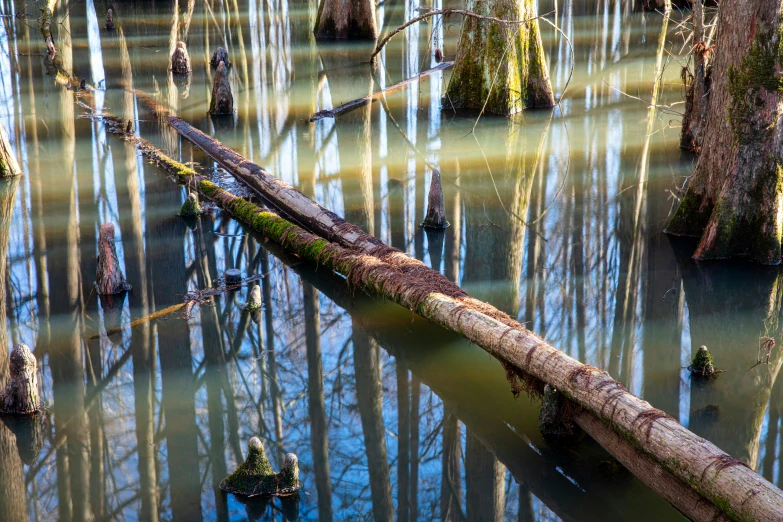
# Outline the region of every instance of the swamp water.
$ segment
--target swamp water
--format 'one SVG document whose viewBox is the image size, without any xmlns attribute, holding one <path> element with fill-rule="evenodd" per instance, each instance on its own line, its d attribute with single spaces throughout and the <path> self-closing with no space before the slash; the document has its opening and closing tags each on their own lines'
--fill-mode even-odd
<svg viewBox="0 0 783 522">
<path fill-rule="evenodd" d="M 26 175 L 0 187 L 2 344 L 28 343 L 38 358 L 46 404 L 40 452 L 0 423 L 0 520 L 392 520 L 677 520 L 683 517 L 634 478 L 592 441 L 550 445 L 537 431 L 538 405 L 513 396 L 501 365 L 481 350 L 393 305 L 351 292 L 341 278 L 301 263 L 218 211 L 189 226 L 176 215 L 187 193 L 91 118 L 46 66 L 33 5 L 31 18 L 3 18 L 0 43 L 2 118 Z M 651 99 L 663 105 L 682 101 L 680 66 L 672 56 L 681 50 L 677 11 L 667 23 L 659 13 L 643 13 L 630 1 L 564 2 L 556 18 L 574 45 L 574 73 L 559 111 L 531 111 L 511 119 L 484 116 L 471 135 L 476 115 L 454 115 L 440 100 L 449 70 L 350 114 L 309 124 L 309 115 L 368 94 L 434 65 L 434 48 L 443 46 L 447 60 L 455 55 L 459 21 L 430 20 L 394 37 L 375 70 L 365 63 L 373 45 L 314 42 L 315 2 L 245 0 L 111 4 L 86 0 L 58 6 L 53 24 L 61 68 L 95 86 L 98 107 L 134 121 L 137 132 L 181 160 L 200 162 L 221 184 L 242 191 L 229 177 L 158 121 L 136 89 L 145 91 L 181 116 L 337 212 L 455 280 L 474 296 L 492 302 L 571 355 L 608 371 L 633 391 L 780 485 L 781 349 L 773 350 L 769 364 L 755 366 L 760 336 L 779 337 L 783 282 L 780 270 L 741 262 L 696 263 L 689 259 L 694 244 L 660 234 L 676 193 L 695 161 L 678 150 L 679 104 L 650 110 Z M 243 502 L 216 487 L 242 461 L 252 435 L 262 437 L 275 470 L 287 451 L 298 454 L 304 488 L 297 499 Z M 185 292 L 212 286 L 232 266 L 246 275 L 261 274 L 264 307 L 256 322 L 241 312 L 250 288 L 217 297 L 213 306 L 195 306 L 188 321 L 182 311 L 96 341 L 88 337 L 182 302 Z M 99 225 L 114 222 L 120 261 L 133 290 L 125 297 L 100 300 L 93 291 Z M 206 116 L 213 72 L 207 62 L 219 44 L 229 49 L 236 116 L 214 120 Z M 450 229 L 433 235 L 419 228 L 431 174 L 427 161 L 441 168 Z M 553 82 L 559 96 L 572 64 L 568 42 L 550 27 L 541 25 Z M 701 344 L 708 345 L 724 373 L 708 383 L 695 383 L 683 368 Z M 175 40 L 186 38 L 194 70 L 189 82 L 176 81 L 165 73 Z M 417 14 L 417 2 L 388 0 L 378 7 L 381 27 L 394 27 Z M 117 32 L 102 30 L 107 8 L 113 7 Z M 1 4 L 5 16 L 24 8 L 20 0 Z"/>
</svg>

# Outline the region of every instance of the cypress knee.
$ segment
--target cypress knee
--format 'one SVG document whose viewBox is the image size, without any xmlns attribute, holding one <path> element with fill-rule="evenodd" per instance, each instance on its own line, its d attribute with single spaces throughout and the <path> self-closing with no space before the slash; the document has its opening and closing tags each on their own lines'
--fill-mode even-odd
<svg viewBox="0 0 783 522">
<path fill-rule="evenodd" d="M 433 172 L 428 200 L 427 213 L 424 220 L 421 224 L 422 227 L 441 229 L 447 228 L 449 224 L 445 217 L 445 205 L 441 182 L 440 174 L 438 169 L 433 169 Z"/>
<path fill-rule="evenodd" d="M 226 63 L 221 61 L 219 64 L 215 75 L 209 112 L 212 115 L 224 115 L 233 114 L 233 98 L 228 77 Z"/>
<path fill-rule="evenodd" d="M 178 41 L 175 49 L 171 57 L 171 71 L 175 74 L 182 75 L 186 75 L 191 72 L 191 68 L 189 56 L 185 43 L 181 41 Z"/>
<path fill-rule="evenodd" d="M 101 226 L 99 236 L 99 252 L 97 264 L 97 273 L 96 286 L 98 295 L 114 295 L 130 289 L 130 285 L 126 282 L 118 261 L 115 244 L 115 236 L 114 225 L 111 223 L 106 223 Z"/>
<path fill-rule="evenodd" d="M 210 65 L 213 67 L 218 67 L 221 62 L 225 63 L 226 67 L 230 66 L 230 62 L 228 58 L 228 53 L 226 49 L 222 47 L 218 47 L 213 54 L 210 61 Z"/>
<path fill-rule="evenodd" d="M 106 29 L 111 31 L 115 29 L 115 26 L 113 20 L 113 14 L 112 9 L 108 9 L 106 17 L 105 26 Z"/>
<path fill-rule="evenodd" d="M 15 347 L 10 356 L 9 362 L 10 378 L 0 397 L 0 411 L 7 413 L 22 414 L 30 414 L 39 411 L 41 406 L 37 376 L 37 360 L 29 348 L 25 344 L 21 343 Z"/>
</svg>

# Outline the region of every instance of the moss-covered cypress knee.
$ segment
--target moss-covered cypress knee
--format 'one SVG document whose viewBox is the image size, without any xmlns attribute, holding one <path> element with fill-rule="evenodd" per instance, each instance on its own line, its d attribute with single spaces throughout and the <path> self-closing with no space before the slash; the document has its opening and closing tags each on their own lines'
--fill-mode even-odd
<svg viewBox="0 0 783 522">
<path fill-rule="evenodd" d="M 715 374 L 716 372 L 714 365 L 713 359 L 706 346 L 702 345 L 697 351 L 695 355 L 693 356 L 691 364 L 688 368 L 691 373 L 699 375 L 707 376 Z"/>
<path fill-rule="evenodd" d="M 244 463 L 240 465 L 234 473 L 223 479 L 219 487 L 223 490 L 237 495 L 250 496 L 268 494 L 275 491 L 275 476 L 265 452 L 263 444 L 259 438 L 253 436 L 248 443 L 248 454 Z"/>
<path fill-rule="evenodd" d="M 181 207 L 179 215 L 186 218 L 191 218 L 196 217 L 200 214 L 202 210 L 199 203 L 198 199 L 195 193 L 190 193 L 185 201 Z"/>
<path fill-rule="evenodd" d="M 278 483 L 278 493 L 283 494 L 296 491 L 299 487 L 299 476 L 298 457 L 293 453 L 289 453 L 285 455 L 285 460 L 283 468 L 277 475 Z"/>
</svg>

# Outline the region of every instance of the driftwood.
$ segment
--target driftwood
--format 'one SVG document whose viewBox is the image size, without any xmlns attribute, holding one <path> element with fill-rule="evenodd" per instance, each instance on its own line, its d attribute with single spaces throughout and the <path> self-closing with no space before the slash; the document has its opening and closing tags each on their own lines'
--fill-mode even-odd
<svg viewBox="0 0 783 522">
<path fill-rule="evenodd" d="M 212 115 L 226 115 L 233 114 L 233 98 L 227 72 L 227 65 L 221 61 L 218 66 L 215 74 L 211 98 L 209 112 Z"/>
<path fill-rule="evenodd" d="M 191 66 L 188 52 L 185 43 L 181 41 L 178 41 L 174 51 L 171 56 L 171 70 L 173 74 L 180 75 L 188 75 L 191 71 Z"/>
<path fill-rule="evenodd" d="M 357 109 L 373 102 L 388 94 L 396 92 L 413 83 L 431 75 L 436 72 L 444 70 L 453 66 L 455 62 L 443 62 L 438 65 L 430 69 L 426 70 L 415 76 L 402 81 L 387 88 L 373 93 L 369 95 L 347 103 L 333 109 L 328 109 L 316 112 L 310 117 L 309 121 L 312 122 L 327 118 L 333 118 L 337 116 Z"/>
<path fill-rule="evenodd" d="M 29 414 L 38 412 L 41 408 L 37 374 L 37 361 L 31 350 L 24 343 L 16 345 L 10 356 L 9 362 L 10 376 L 5 388 L 0 396 L 0 413 Z"/>
<path fill-rule="evenodd" d="M 522 375 L 522 387 L 535 393 L 542 392 L 541 383 L 548 383 L 568 398 L 612 427 L 619 435 L 637 445 L 658 465 L 724 511 L 730 510 L 736 518 L 750 520 L 770 520 L 783 518 L 783 492 L 713 444 L 697 436 L 649 404 L 630 393 L 621 384 L 599 369 L 585 365 L 568 356 L 489 305 L 471 298 L 457 287 L 416 261 L 393 249 L 310 200 L 288 185 L 274 178 L 264 170 L 177 118 L 169 118 L 171 125 L 233 174 L 259 192 L 275 206 L 321 236 L 314 236 L 293 225 L 281 227 L 278 216 L 261 210 L 253 204 L 230 195 L 208 182 L 200 182 L 201 192 L 218 201 L 254 229 L 308 260 L 324 265 L 347 276 L 350 283 L 389 298 L 473 342 Z M 276 228 L 262 217 L 274 216 Z M 329 257 L 321 252 L 328 247 Z M 337 240 L 339 245 L 324 240 Z"/>
<path fill-rule="evenodd" d="M 97 270 L 96 287 L 98 295 L 114 295 L 128 290 L 131 288 L 125 279 L 120 266 L 116 251 L 114 225 L 111 223 L 104 223 L 100 228 L 98 245 L 99 251 L 97 263 Z"/>
</svg>

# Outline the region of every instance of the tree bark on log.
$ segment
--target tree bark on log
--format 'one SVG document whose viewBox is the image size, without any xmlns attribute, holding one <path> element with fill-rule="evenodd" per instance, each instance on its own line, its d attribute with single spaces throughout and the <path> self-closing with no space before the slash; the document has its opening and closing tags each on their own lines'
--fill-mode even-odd
<svg viewBox="0 0 783 522">
<path fill-rule="evenodd" d="M 783 492 L 709 442 L 691 433 L 677 422 L 630 393 L 619 383 L 603 372 L 579 362 L 559 351 L 535 334 L 521 327 L 514 328 L 465 305 L 464 301 L 424 289 L 432 288 L 427 281 L 373 257 L 344 248 L 307 232 L 287 221 L 223 190 L 205 180 L 200 185 L 200 190 L 254 229 L 302 258 L 345 275 L 349 283 L 372 294 L 381 295 L 470 340 L 500 360 L 556 387 L 559 391 L 596 416 L 676 478 L 688 484 L 697 492 L 733 518 L 744 520 L 774 520 L 783 516 Z"/>
<path fill-rule="evenodd" d="M 780 31 L 783 6 L 776 0 L 721 0 L 716 45 L 711 70 L 706 122 L 703 131 L 702 151 L 693 174 L 689 179 L 678 208 L 667 225 L 666 232 L 675 235 L 701 237 L 694 255 L 695 259 L 717 259 L 743 255 L 764 264 L 779 264 L 781 260 L 781 239 L 783 231 L 783 128 L 778 121 L 783 107 L 783 66 Z"/>
<path fill-rule="evenodd" d="M 518 26 L 491 23 L 468 16 L 463 23 L 454 70 L 447 88 L 446 95 L 448 106 L 458 109 L 482 110 L 488 113 L 506 116 L 517 113 L 526 108 L 549 108 L 555 104 L 537 19 Z M 482 15 L 507 20 L 526 20 L 537 16 L 536 3 L 532 0 L 468 0 L 467 10 Z"/>
</svg>

